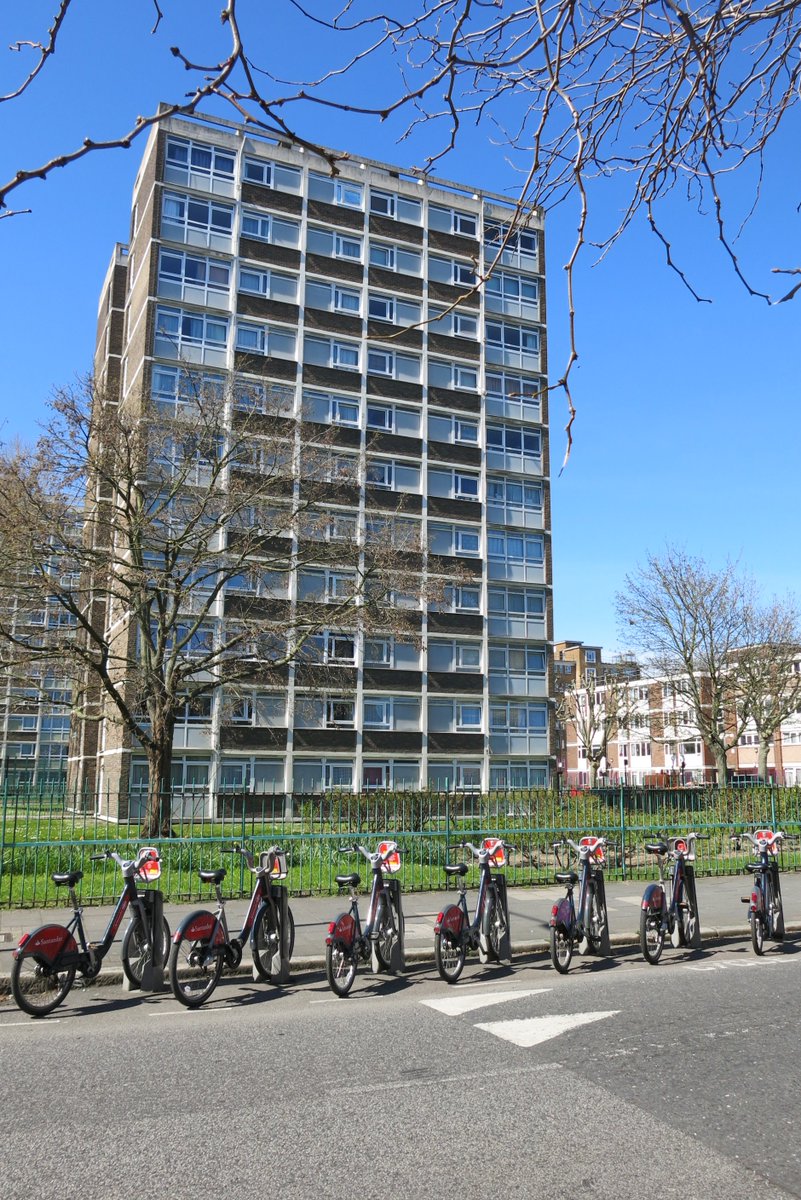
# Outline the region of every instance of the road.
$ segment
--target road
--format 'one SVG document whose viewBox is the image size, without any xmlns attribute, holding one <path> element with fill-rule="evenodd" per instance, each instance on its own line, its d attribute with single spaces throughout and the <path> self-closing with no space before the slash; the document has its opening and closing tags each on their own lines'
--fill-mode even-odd
<svg viewBox="0 0 801 1200">
<path fill-rule="evenodd" d="M 152 1199 L 269 1194 L 292 1200 L 310 1197 L 519 1197 L 639 1200 L 648 1195 L 704 1200 L 801 1196 L 797 1051 L 801 945 L 792 941 L 757 960 L 744 940 L 689 957 L 667 949 L 658 967 L 647 967 L 635 953 L 619 950 L 611 960 L 575 959 L 568 977 L 558 976 L 540 953 L 513 967 L 485 969 L 470 961 L 456 987 L 444 985 L 429 964 L 414 967 L 399 981 L 360 973 L 349 999 L 335 1000 L 318 972 L 280 992 L 239 979 L 224 980 L 206 1008 L 188 1013 L 169 994 L 143 998 L 109 987 L 74 992 L 49 1019 L 31 1021 L 6 1000 L 0 1004 L 0 1068 L 5 1083 L 0 1192 L 13 1200 L 91 1200 L 142 1195 Z"/>
</svg>

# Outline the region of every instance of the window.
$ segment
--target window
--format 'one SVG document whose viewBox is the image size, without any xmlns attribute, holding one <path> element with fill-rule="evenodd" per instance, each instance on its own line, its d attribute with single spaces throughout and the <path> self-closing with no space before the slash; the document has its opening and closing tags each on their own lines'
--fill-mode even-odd
<svg viewBox="0 0 801 1200">
<path fill-rule="evenodd" d="M 241 229 L 241 235 L 277 245 L 295 248 L 299 245 L 300 228 L 298 223 L 282 218 L 245 209 L 242 214 Z"/>
<path fill-rule="evenodd" d="M 353 343 L 340 340 L 306 336 L 304 340 L 304 363 L 358 371 L 360 362 L 359 357 L 360 348 L 358 343 Z"/>
<path fill-rule="evenodd" d="M 169 136 L 167 140 L 165 157 L 166 163 L 165 178 L 191 184 L 191 186 L 202 187 L 215 180 L 233 181 L 235 162 L 235 155 L 220 148 Z"/>
<path fill-rule="evenodd" d="M 388 545 L 408 553 L 419 552 L 421 548 L 421 522 L 400 516 L 368 515 L 365 520 L 365 537 L 367 545 Z"/>
<path fill-rule="evenodd" d="M 476 214 L 429 204 L 429 227 L 442 232 L 475 238 L 478 230 L 478 220 Z"/>
<path fill-rule="evenodd" d="M 237 322 L 236 339 L 236 349 L 241 351 L 260 354 L 271 357 L 286 358 L 294 358 L 296 351 L 296 334 L 287 329 L 275 326 L 257 324 L 240 320 Z"/>
<path fill-rule="evenodd" d="M 479 791 L 481 787 L 481 764 L 449 761 L 431 760 L 429 764 L 428 777 L 428 787 L 433 790 L 448 792 L 459 791 L 472 792 Z"/>
<path fill-rule="evenodd" d="M 476 285 L 476 277 L 474 265 L 456 260 L 429 255 L 428 266 L 429 278 L 435 281 L 468 288 Z"/>
<path fill-rule="evenodd" d="M 353 634 L 337 633 L 330 631 L 324 631 L 310 637 L 303 643 L 301 657 L 305 661 L 320 664 L 347 665 L 352 666 L 355 661 L 355 642 Z"/>
<path fill-rule="evenodd" d="M 371 374 L 378 374 L 401 380 L 418 382 L 420 378 L 420 359 L 416 356 L 368 347 L 367 362 L 367 371 Z"/>
<path fill-rule="evenodd" d="M 390 699 L 383 698 L 379 699 L 365 697 L 364 702 L 363 715 L 364 727 L 372 729 L 390 729 L 392 725 L 392 704 Z"/>
<path fill-rule="evenodd" d="M 183 698 L 176 710 L 176 724 L 210 724 L 212 717 L 212 699 L 210 695 Z"/>
<path fill-rule="evenodd" d="M 539 355 L 539 331 L 531 328 L 487 319 L 485 323 L 485 338 L 489 355 L 492 361 L 500 361 L 507 365 L 532 365 L 527 361 Z"/>
<path fill-rule="evenodd" d="M 308 190 L 310 199 L 318 199 L 331 204 L 362 210 L 364 202 L 364 189 L 362 184 L 347 180 L 324 175 L 314 172 L 310 172 Z"/>
<path fill-rule="evenodd" d="M 421 202 L 404 196 L 371 189 L 370 198 L 370 212 L 410 223 L 418 224 L 421 222 L 422 208 Z"/>
<path fill-rule="evenodd" d="M 373 266 L 409 275 L 420 275 L 422 268 L 422 258 L 419 252 L 391 244 L 371 241 L 369 252 L 369 264 Z"/>
<path fill-rule="evenodd" d="M 245 157 L 243 165 L 243 177 L 245 181 L 284 191 L 299 192 L 301 187 L 301 172 L 295 168 L 289 167 L 279 163 L 264 159 L 251 157 Z"/>
<path fill-rule="evenodd" d="M 448 470 L 437 468 L 428 468 L 428 494 L 433 496 L 475 501 L 479 499 L 479 475 L 459 470 Z"/>
<path fill-rule="evenodd" d="M 228 330 L 228 321 L 226 317 L 184 311 L 160 306 L 156 312 L 156 326 L 155 349 L 157 354 L 167 357 L 186 357 L 188 350 L 195 349 L 203 355 L 207 351 L 221 351 L 224 359 Z"/>
<path fill-rule="evenodd" d="M 394 324 L 406 326 L 418 323 L 421 319 L 422 309 L 419 303 L 398 298 L 370 293 L 368 301 L 368 314 L 370 318 Z"/>
<path fill-rule="evenodd" d="M 420 468 L 416 465 L 392 460 L 373 458 L 368 458 L 366 468 L 366 482 L 368 487 L 391 488 L 399 491 L 414 492 L 420 492 Z"/>
<path fill-rule="evenodd" d="M 307 248 L 310 253 L 362 262 L 362 239 L 355 235 L 348 235 L 337 233 L 333 231 L 310 227 L 307 236 Z"/>
<path fill-rule="evenodd" d="M 501 477 L 487 477 L 487 505 L 497 506 L 503 510 L 503 518 L 491 517 L 491 520 L 500 519 L 507 523 L 515 523 L 515 519 L 523 519 L 526 514 L 541 515 L 543 507 L 543 489 L 541 484 L 537 483 L 528 484 Z"/>
<path fill-rule="evenodd" d="M 456 705 L 456 725 L 457 731 L 474 730 L 481 731 L 482 719 L 482 708 L 480 703 L 468 702 L 463 702 Z"/>
<path fill-rule="evenodd" d="M 288 580 L 286 572 L 270 568 L 263 568 L 255 563 L 251 569 L 241 571 L 229 578 L 226 583 L 226 593 L 231 594 L 236 593 L 250 595 L 261 598 L 286 598 L 288 584 Z"/>
<path fill-rule="evenodd" d="M 356 578 L 352 573 L 335 571 L 331 569 L 305 569 L 298 571 L 298 601 L 337 602 L 355 595 L 356 589 Z"/>
<path fill-rule="evenodd" d="M 366 638 L 364 645 L 364 665 L 376 667 L 391 667 L 393 663 L 393 643 L 391 638 Z"/>
<path fill-rule="evenodd" d="M 205 399 L 219 400 L 223 396 L 224 380 L 222 376 L 189 371 L 182 368 L 154 364 L 151 377 L 152 397 L 158 408 L 165 415 L 176 416 L 188 407 L 193 412 L 198 412 Z"/>
<path fill-rule="evenodd" d="M 482 704 L 480 700 L 461 700 L 441 699 L 437 697 L 428 699 L 428 727 L 430 732 L 480 732 L 482 727 Z"/>
<path fill-rule="evenodd" d="M 304 418 L 314 422 L 336 424 L 351 426 L 358 426 L 360 407 L 358 398 L 354 397 L 341 396 L 329 393 L 309 390 L 303 392 L 303 412 Z"/>
<path fill-rule="evenodd" d="M 428 382 L 430 387 L 476 391 L 478 387 L 478 373 L 475 367 L 433 359 L 429 359 L 428 376 Z"/>
<path fill-rule="evenodd" d="M 490 708 L 490 732 L 532 732 L 538 734 L 545 734 L 547 727 L 547 710 L 544 703 L 524 703 L 510 702 L 505 704 L 491 703 Z"/>
<path fill-rule="evenodd" d="M 471 557 L 478 557 L 480 549 L 480 530 L 476 528 L 456 526 L 448 524 L 430 522 L 428 527 L 429 549 L 430 553 L 441 555 L 463 555 Z"/>
<path fill-rule="evenodd" d="M 525 459 L 538 461 L 541 457 L 541 435 L 539 431 L 514 427 L 488 424 L 486 434 L 488 452 L 495 452 L 507 455 L 521 456 Z"/>
<path fill-rule="evenodd" d="M 358 290 L 346 288 L 333 284 L 309 281 L 306 286 L 305 302 L 307 307 L 316 308 L 331 311 L 359 314 L 361 310 L 361 294 Z"/>
<path fill-rule="evenodd" d="M 431 640 L 428 647 L 428 667 L 429 671 L 475 673 L 481 671 L 481 644 L 476 642 L 444 641 Z"/>
<path fill-rule="evenodd" d="M 449 585 L 445 587 L 444 602 L 440 607 L 445 611 L 458 611 L 479 613 L 480 609 L 480 587 L 476 585 Z"/>
<path fill-rule="evenodd" d="M 595 663 L 597 659 L 596 650 L 587 649 L 585 652 L 585 661 L 588 663 Z"/>
<path fill-rule="evenodd" d="M 279 760 L 263 760 L 256 758 L 241 760 L 224 758 L 219 766 L 219 789 L 224 792 L 252 792 L 260 794 L 278 794 L 284 792 L 284 763 Z"/>
<path fill-rule="evenodd" d="M 541 406 L 540 395 L 544 388 L 544 383 L 535 378 L 502 371 L 487 371 L 486 376 L 487 406 L 490 413 L 501 413 L 523 420 L 539 421 L 541 417 Z"/>
<path fill-rule="evenodd" d="M 433 306 L 429 306 L 429 316 L 431 321 L 430 330 L 435 333 L 475 340 L 478 335 L 478 319 L 477 315 L 456 310 L 448 310 Z"/>
<path fill-rule="evenodd" d="M 485 287 L 488 310 L 512 315 L 527 316 L 536 315 L 538 300 L 538 281 L 534 279 L 508 273 L 500 270 L 495 270 L 487 281 Z"/>
<path fill-rule="evenodd" d="M 544 678 L 546 671 L 546 653 L 544 649 L 513 645 L 505 645 L 491 644 L 489 648 L 489 663 L 490 671 L 501 672 L 505 674 L 529 676 Z"/>
<path fill-rule="evenodd" d="M 452 443 L 462 443 L 472 445 L 478 445 L 478 421 L 431 413 L 429 416 L 428 427 L 429 436 L 430 440 Z"/>
<path fill-rule="evenodd" d="M 260 412 L 270 412 L 277 415 L 291 415 L 294 407 L 295 388 L 291 385 L 272 382 L 266 383 L 249 379 L 238 374 L 234 379 L 234 405 L 239 411 Z"/>
<path fill-rule="evenodd" d="M 325 699 L 325 727 L 330 728 L 352 728 L 355 723 L 355 700 L 339 697 Z"/>
<path fill-rule="evenodd" d="M 500 262 L 506 264 L 517 264 L 532 270 L 536 264 L 538 235 L 536 230 L 519 228 L 510 231 L 510 225 L 487 221 L 485 225 L 484 239 L 486 255 L 494 261 L 500 252 Z"/>
<path fill-rule="evenodd" d="M 488 533 L 488 558 L 509 563 L 525 563 L 529 565 L 541 566 L 544 561 L 544 539 L 538 535 L 512 533 L 491 529 Z"/>
<path fill-rule="evenodd" d="M 390 431 L 393 429 L 394 422 L 393 418 L 394 414 L 392 409 L 386 407 L 368 403 L 367 408 L 367 427 L 371 429 Z"/>
<path fill-rule="evenodd" d="M 199 304 L 218 304 L 227 302 L 230 288 L 230 264 L 222 260 L 205 258 L 179 251 L 162 248 L 159 255 L 158 288 L 159 295 L 181 300 L 186 299 Z"/>
<path fill-rule="evenodd" d="M 545 787 L 547 780 L 547 774 L 545 765 L 514 762 L 507 763 L 493 763 L 490 767 L 490 788 L 500 790 L 523 789 L 539 787 Z"/>
<path fill-rule="evenodd" d="M 230 237 L 233 226 L 233 207 L 214 201 L 165 192 L 162 201 L 162 236 L 169 239 L 230 249 Z"/>
<path fill-rule="evenodd" d="M 321 791 L 353 790 L 353 763 L 333 760 L 296 760 L 293 767 L 293 791 L 299 794 L 309 794 Z"/>
<path fill-rule="evenodd" d="M 294 277 L 285 275 L 269 270 L 243 264 L 239 270 L 239 281 L 238 288 L 239 292 L 261 296 L 270 299 L 293 303 L 297 302 L 298 280 Z"/>
</svg>

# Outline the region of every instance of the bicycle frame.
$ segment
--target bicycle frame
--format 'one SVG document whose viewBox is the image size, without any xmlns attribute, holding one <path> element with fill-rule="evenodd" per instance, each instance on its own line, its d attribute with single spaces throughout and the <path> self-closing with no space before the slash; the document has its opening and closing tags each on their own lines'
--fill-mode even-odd
<svg viewBox="0 0 801 1200">
<path fill-rule="evenodd" d="M 745 831 L 731 839 L 738 844 L 741 837 L 746 837 L 759 852 L 759 862 L 747 863 L 747 868 L 754 876 L 752 889 L 749 897 L 743 897 L 744 902 L 749 903 L 749 918 L 752 923 L 756 920 L 763 921 L 767 935 L 773 940 L 780 941 L 784 938 L 784 926 L 782 910 L 779 865 L 777 860 L 785 835 L 780 831 L 773 832 L 767 829 L 759 829 L 753 835 Z M 769 879 L 775 899 L 775 907 L 766 903 Z"/>
<path fill-rule="evenodd" d="M 458 848 L 469 850 L 479 864 L 479 879 L 474 918 L 471 922 L 467 902 L 467 887 L 464 873 L 459 873 L 456 878 L 459 895 L 456 904 L 448 906 L 439 913 L 434 926 L 435 934 L 443 932 L 463 941 L 467 950 L 478 950 L 482 963 L 488 961 L 491 953 L 487 938 L 481 927 L 486 899 L 491 889 L 497 889 L 497 879 L 503 876 L 492 876 L 491 863 L 499 848 L 503 851 L 513 849 L 498 839 L 487 839 L 492 845 L 484 844 L 479 848 L 468 842 L 458 843 Z"/>
<path fill-rule="evenodd" d="M 566 885 L 566 894 L 562 901 L 554 904 L 550 922 L 551 926 L 563 928 L 567 935 L 575 939 L 586 938 L 590 940 L 586 916 L 591 878 L 600 883 L 601 898 L 605 900 L 603 893 L 603 871 L 602 864 L 593 861 L 599 853 L 602 854 L 607 840 L 603 838 L 582 839 L 582 844 L 578 844 L 566 837 L 563 841 L 572 849 L 579 859 L 579 873 L 577 879 L 574 872 L 565 873 L 556 879 Z M 579 903 L 577 911 L 574 896 L 574 889 L 577 881 L 579 885 Z M 558 849 L 561 843 L 553 843 L 558 860 Z"/>
</svg>

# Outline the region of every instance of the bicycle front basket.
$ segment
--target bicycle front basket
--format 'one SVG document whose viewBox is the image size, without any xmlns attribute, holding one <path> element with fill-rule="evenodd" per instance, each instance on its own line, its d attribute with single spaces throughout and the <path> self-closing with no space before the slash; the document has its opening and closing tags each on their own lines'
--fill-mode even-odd
<svg viewBox="0 0 801 1200">
<path fill-rule="evenodd" d="M 605 859 L 604 847 L 600 838 L 593 836 L 585 836 L 580 839 L 579 846 L 589 848 L 589 856 L 592 863 L 600 866 L 604 865 Z"/>
<path fill-rule="evenodd" d="M 135 877 L 140 881 L 145 883 L 154 882 L 160 878 L 161 870 L 160 856 L 157 847 L 144 847 L 140 852 L 137 860 L 138 864 Z"/>
<path fill-rule="evenodd" d="M 389 873 L 395 873 L 400 870 L 401 864 L 400 854 L 397 845 L 394 841 L 384 841 L 379 844 L 378 849 L 378 853 L 387 856 L 382 864 L 382 871 Z"/>
</svg>

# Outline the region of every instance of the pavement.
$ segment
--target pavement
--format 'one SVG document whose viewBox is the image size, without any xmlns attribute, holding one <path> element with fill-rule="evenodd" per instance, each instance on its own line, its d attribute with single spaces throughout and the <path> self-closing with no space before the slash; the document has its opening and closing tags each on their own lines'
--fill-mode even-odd
<svg viewBox="0 0 801 1200">
<path fill-rule="evenodd" d="M 702 938 L 705 943 L 750 938 L 746 907 L 740 898 L 750 892 L 750 877 L 744 874 L 735 876 L 696 878 Z M 347 906 L 347 893 L 338 896 L 290 897 L 296 932 L 291 968 L 294 974 L 322 973 L 324 968 L 325 938 L 328 923 Z M 548 925 L 552 904 L 564 894 L 562 886 L 510 887 L 508 890 L 513 956 L 537 954 L 548 950 Z M 405 919 L 405 945 L 407 962 L 433 962 L 433 928 L 438 912 L 456 897 L 456 890 L 404 893 L 402 900 Z M 640 901 L 646 883 L 639 881 L 605 883 L 612 948 L 638 946 Z M 45 922 L 66 922 L 71 912 L 67 904 L 57 908 L 0 910 L 0 992 L 7 992 L 13 950 L 22 935 Z M 786 934 L 801 933 L 801 872 L 781 875 Z M 84 908 L 83 919 L 88 940 L 100 940 L 114 908 L 110 905 Z M 164 904 L 164 914 L 174 934 L 186 914 L 197 908 L 215 908 L 211 896 L 207 903 Z M 98 983 L 111 985 L 123 982 L 119 953 L 113 947 L 104 961 Z M 247 911 L 249 900 L 230 900 L 225 904 L 230 933 L 238 933 Z M 252 969 L 247 949 L 240 970 L 249 976 Z M 472 910 L 477 893 L 468 889 L 468 907 Z M 120 942 L 128 922 L 124 920 L 116 938 Z M 360 911 L 365 914 L 368 897 L 360 898 Z"/>
</svg>

